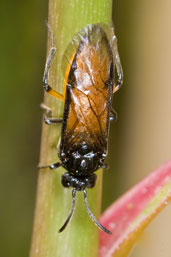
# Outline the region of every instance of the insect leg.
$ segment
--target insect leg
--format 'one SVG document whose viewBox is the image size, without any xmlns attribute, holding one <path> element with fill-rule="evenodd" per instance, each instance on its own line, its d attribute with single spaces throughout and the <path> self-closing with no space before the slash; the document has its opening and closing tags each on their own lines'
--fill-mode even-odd
<svg viewBox="0 0 171 257">
<path fill-rule="evenodd" d="M 42 166 L 38 165 L 38 168 L 42 169 L 46 168 L 50 168 L 51 170 L 56 169 L 61 166 L 61 163 L 60 162 L 56 162 L 56 163 L 50 165 Z"/>
<path fill-rule="evenodd" d="M 103 163 L 102 167 L 100 168 L 105 169 L 109 169 L 109 165 L 107 163 Z"/>
<path fill-rule="evenodd" d="M 64 101 L 64 96 L 59 93 L 53 89 L 48 85 L 49 71 L 49 70 L 51 66 L 52 61 L 54 57 L 56 50 L 54 42 L 53 34 L 50 28 L 50 26 L 47 22 L 47 26 L 50 38 L 51 44 L 51 48 L 48 56 L 46 61 L 44 74 L 43 77 L 44 89 L 45 91 L 53 96 L 57 97 L 60 100 Z"/>
<path fill-rule="evenodd" d="M 60 123 L 63 121 L 63 118 L 52 118 L 51 116 L 52 114 L 52 110 L 47 106 L 43 103 L 39 106 L 44 110 L 45 110 L 46 116 L 44 116 L 44 120 L 47 125 L 51 125 L 55 124 Z"/>
<path fill-rule="evenodd" d="M 47 104 L 41 103 L 40 106 L 41 109 L 43 109 L 48 117 L 51 117 L 52 113 L 52 112 L 51 108 L 46 105 Z"/>
<path fill-rule="evenodd" d="M 110 121 L 116 121 L 118 117 L 117 113 L 112 107 L 111 110 L 109 118 Z"/>
<path fill-rule="evenodd" d="M 54 125 L 55 124 L 62 123 L 63 119 L 64 118 L 50 118 L 44 117 L 44 122 L 48 125 Z"/>
<path fill-rule="evenodd" d="M 114 62 L 117 73 L 118 76 L 115 85 L 114 83 L 113 93 L 114 93 L 118 90 L 119 90 L 122 85 L 123 81 L 123 72 L 120 60 L 118 49 L 117 42 L 117 38 L 115 34 L 114 35 L 114 30 L 112 27 L 111 31 L 112 37 L 111 41 L 110 41 L 113 53 Z"/>
</svg>

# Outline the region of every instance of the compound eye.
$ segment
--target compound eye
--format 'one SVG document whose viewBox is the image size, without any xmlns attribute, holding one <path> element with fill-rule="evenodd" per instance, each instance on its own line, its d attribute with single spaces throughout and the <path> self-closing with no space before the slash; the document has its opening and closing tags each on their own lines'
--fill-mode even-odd
<svg viewBox="0 0 171 257">
<path fill-rule="evenodd" d="M 69 176 L 67 174 L 63 174 L 61 178 L 62 184 L 64 187 L 70 187 L 71 186 Z"/>
<path fill-rule="evenodd" d="M 87 178 L 86 182 L 86 186 L 87 188 L 91 188 L 95 186 L 97 176 L 95 175 L 97 174 L 93 174 Z"/>
</svg>

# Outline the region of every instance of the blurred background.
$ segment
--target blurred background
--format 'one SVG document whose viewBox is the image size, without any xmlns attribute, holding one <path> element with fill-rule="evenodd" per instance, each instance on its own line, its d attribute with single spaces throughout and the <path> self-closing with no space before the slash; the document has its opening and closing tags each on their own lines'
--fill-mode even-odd
<svg viewBox="0 0 171 257">
<path fill-rule="evenodd" d="M 103 210 L 117 198 L 137 182 L 170 158 L 171 154 L 171 78 L 170 73 L 171 47 L 171 18 L 170 14 L 171 8 L 171 0 L 150 0 L 131 1 L 122 0 L 118 1 L 114 0 L 113 16 L 115 27 L 115 31 L 118 37 L 119 50 L 124 72 L 124 84 L 121 90 L 114 95 L 113 105 L 119 116 L 118 121 L 112 124 L 110 134 L 109 161 L 110 169 L 104 172 Z M 0 143 L 1 176 L 0 183 L 0 200 L 1 204 L 0 219 L 0 257 L 19 257 L 28 256 L 30 244 L 34 210 L 37 176 L 37 165 L 39 161 L 39 151 L 41 131 L 41 118 L 42 114 L 39 106 L 43 98 L 42 79 L 44 68 L 46 52 L 46 40 L 47 34 L 45 23 L 47 16 L 48 5 L 47 1 L 35 0 L 23 1 L 17 0 L 13 1 L 7 0 L 0 3 L 0 29 L 1 33 L 0 48 L 0 69 L 1 97 L 0 120 L 1 124 Z M 171 206 L 168 206 L 146 230 L 133 250 L 130 257 L 171 257 L 171 252 L 170 238 L 171 234 Z"/>
</svg>

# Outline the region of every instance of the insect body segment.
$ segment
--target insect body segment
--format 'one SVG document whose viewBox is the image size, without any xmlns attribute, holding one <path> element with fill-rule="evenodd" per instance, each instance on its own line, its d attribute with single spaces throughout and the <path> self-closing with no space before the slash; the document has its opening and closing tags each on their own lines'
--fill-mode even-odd
<svg viewBox="0 0 171 257">
<path fill-rule="evenodd" d="M 95 186 L 96 178 L 95 172 L 98 168 L 106 166 L 105 161 L 107 154 L 109 130 L 109 126 L 110 120 L 115 119 L 116 115 L 111 106 L 113 92 L 116 92 L 122 81 L 122 69 L 120 65 L 117 48 L 114 42 L 110 42 L 106 32 L 100 24 L 89 25 L 84 28 L 77 34 L 68 47 L 64 56 L 64 60 L 67 64 L 65 71 L 64 95 L 62 97 L 48 85 L 48 72 L 54 53 L 52 49 L 47 60 L 44 77 L 45 90 L 56 97 L 61 100 L 65 99 L 64 113 L 63 117 L 62 126 L 61 138 L 58 149 L 59 162 L 49 166 L 51 169 L 56 168 L 61 165 L 68 171 L 62 175 L 62 183 L 64 187 L 73 187 L 73 201 L 71 211 L 66 221 L 59 232 L 63 231 L 71 218 L 75 207 L 75 203 L 76 191 L 83 191 L 85 205 L 90 216 L 97 226 L 105 232 L 110 234 L 111 232 L 105 228 L 99 223 L 91 212 L 88 206 L 86 188 L 91 188 Z M 59 122 L 59 119 L 53 118 L 46 118 L 45 121 L 48 124 L 53 124 Z M 115 83 L 115 66 L 118 73 L 118 83 Z M 73 53 L 69 53 L 69 49 L 72 45 Z M 68 52 L 71 56 L 67 56 Z"/>
</svg>

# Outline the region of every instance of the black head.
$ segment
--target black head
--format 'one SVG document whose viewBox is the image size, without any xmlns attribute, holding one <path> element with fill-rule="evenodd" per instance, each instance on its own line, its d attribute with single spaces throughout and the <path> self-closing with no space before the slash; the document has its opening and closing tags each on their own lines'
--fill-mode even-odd
<svg viewBox="0 0 171 257">
<path fill-rule="evenodd" d="M 70 187 L 74 188 L 78 191 L 81 191 L 85 189 L 86 188 L 91 188 L 95 186 L 96 179 L 97 177 L 94 173 L 89 175 L 90 176 L 85 177 L 79 176 L 78 177 L 71 175 L 67 172 L 62 175 L 62 185 L 65 187 Z"/>
</svg>

